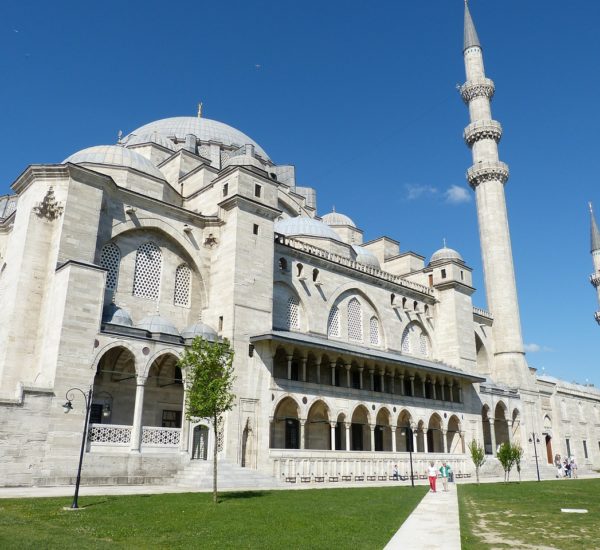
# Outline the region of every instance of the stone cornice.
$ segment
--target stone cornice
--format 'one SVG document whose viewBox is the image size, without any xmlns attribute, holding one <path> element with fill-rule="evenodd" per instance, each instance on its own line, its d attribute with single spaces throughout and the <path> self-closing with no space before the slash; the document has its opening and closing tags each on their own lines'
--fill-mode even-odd
<svg viewBox="0 0 600 550">
<path fill-rule="evenodd" d="M 235 193 L 217 205 L 224 210 L 230 210 L 235 207 L 237 207 L 246 211 L 253 211 L 268 219 L 273 220 L 277 219 L 282 213 L 280 210 L 249 198 Z"/>
<path fill-rule="evenodd" d="M 467 179 L 471 187 L 474 189 L 479 185 L 488 181 L 499 181 L 503 184 L 505 184 L 509 176 L 509 170 L 508 165 L 500 161 L 488 161 L 475 164 L 467 171 Z"/>
<path fill-rule="evenodd" d="M 475 142 L 485 139 L 493 139 L 497 144 L 500 140 L 503 132 L 501 124 L 494 120 L 483 120 L 479 121 L 476 121 L 468 125 L 464 130 L 463 137 L 466 143 L 471 148 Z"/>
<path fill-rule="evenodd" d="M 460 87 L 460 92 L 464 102 L 467 104 L 473 99 L 477 97 L 487 97 L 490 101 L 494 95 L 495 89 L 494 82 L 488 78 L 483 78 L 467 81 L 464 85 Z"/>
</svg>

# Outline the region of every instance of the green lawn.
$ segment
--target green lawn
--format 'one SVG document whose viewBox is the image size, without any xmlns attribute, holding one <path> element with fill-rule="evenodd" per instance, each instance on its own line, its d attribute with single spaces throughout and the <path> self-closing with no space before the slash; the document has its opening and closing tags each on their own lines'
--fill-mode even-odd
<svg viewBox="0 0 600 550">
<path fill-rule="evenodd" d="M 379 549 L 383 547 L 426 493 L 425 487 L 370 488 L 222 493 L 218 506 L 211 502 L 212 494 L 196 493 L 153 495 L 80 497 L 81 510 L 77 512 L 64 511 L 61 507 L 70 505 L 70 498 L 52 498 L 0 500 L 0 549 L 91 548 L 294 548 Z"/>
<path fill-rule="evenodd" d="M 458 485 L 462 546 L 463 550 L 493 548 L 527 548 L 586 549 L 600 549 L 600 479 L 569 480 L 565 479 L 553 481 L 472 485 Z M 587 514 L 570 514 L 561 512 L 561 508 L 580 508 L 589 510 Z"/>
</svg>

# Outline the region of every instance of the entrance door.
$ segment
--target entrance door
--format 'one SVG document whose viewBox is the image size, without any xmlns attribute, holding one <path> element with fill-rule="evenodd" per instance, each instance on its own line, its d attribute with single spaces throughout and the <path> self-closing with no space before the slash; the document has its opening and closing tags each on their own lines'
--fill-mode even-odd
<svg viewBox="0 0 600 550">
<path fill-rule="evenodd" d="M 547 456 L 547 460 L 548 464 L 553 464 L 553 454 L 551 441 L 552 437 L 550 435 L 546 435 L 545 437 Z"/>
<path fill-rule="evenodd" d="M 208 426 L 199 425 L 194 427 L 193 433 L 192 450 L 192 459 L 207 460 L 208 450 Z"/>
</svg>

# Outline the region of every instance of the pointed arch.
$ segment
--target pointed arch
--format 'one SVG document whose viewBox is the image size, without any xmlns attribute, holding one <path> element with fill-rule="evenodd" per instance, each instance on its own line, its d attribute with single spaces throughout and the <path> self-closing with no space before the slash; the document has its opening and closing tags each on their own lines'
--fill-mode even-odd
<svg viewBox="0 0 600 550">
<path fill-rule="evenodd" d="M 420 323 L 416 321 L 412 321 L 404 328 L 401 339 L 401 347 L 402 353 L 415 356 L 427 357 L 431 357 L 431 342 L 428 333 Z"/>
</svg>

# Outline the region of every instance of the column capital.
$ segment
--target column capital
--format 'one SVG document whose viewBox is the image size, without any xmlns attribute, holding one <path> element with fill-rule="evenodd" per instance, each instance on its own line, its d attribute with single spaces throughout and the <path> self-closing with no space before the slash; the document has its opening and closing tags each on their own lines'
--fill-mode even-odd
<svg viewBox="0 0 600 550">
<path fill-rule="evenodd" d="M 144 386 L 147 380 L 147 377 L 143 376 L 136 376 L 136 385 L 139 386 Z"/>
</svg>

